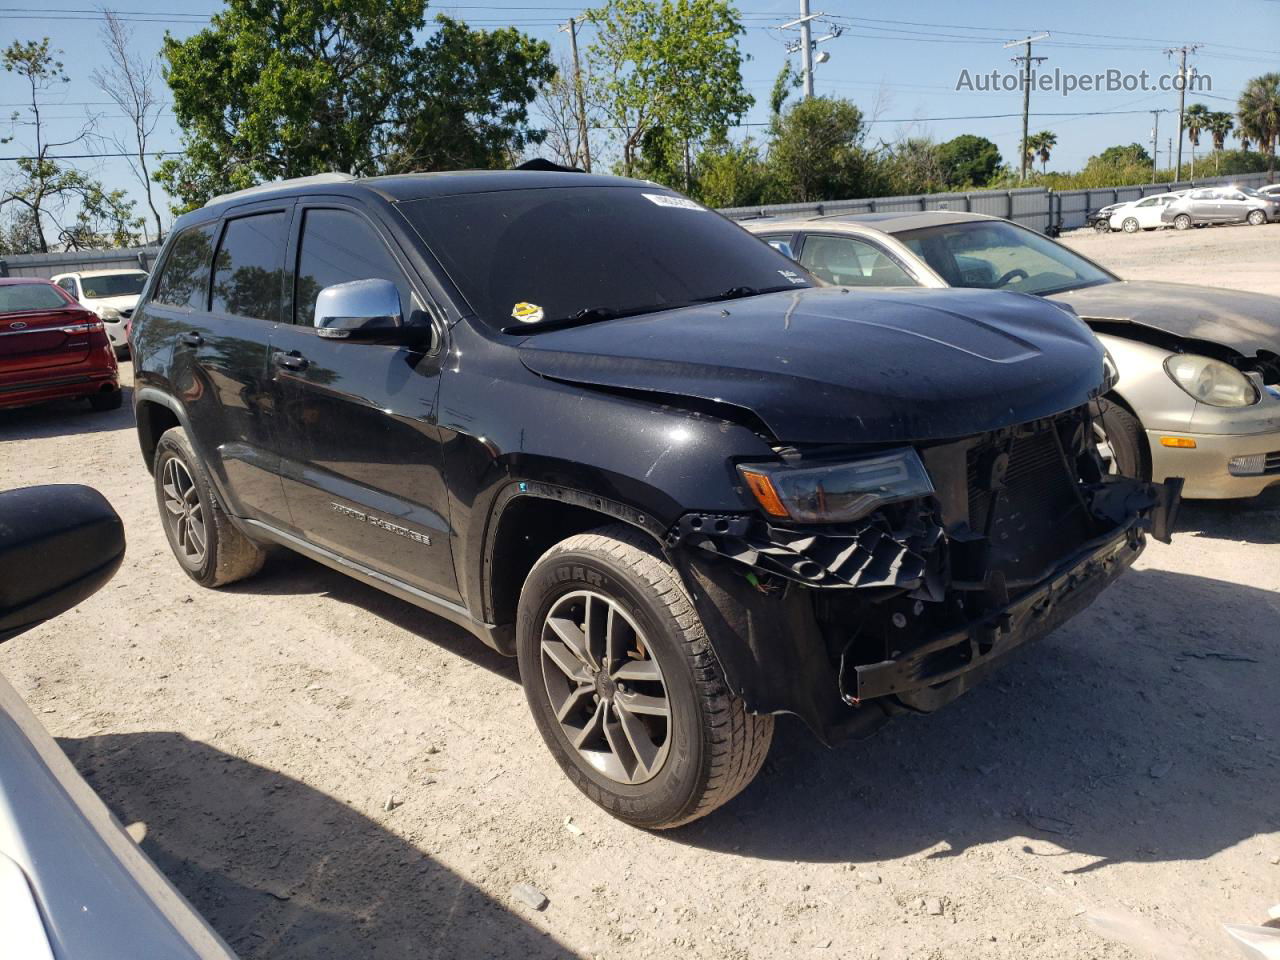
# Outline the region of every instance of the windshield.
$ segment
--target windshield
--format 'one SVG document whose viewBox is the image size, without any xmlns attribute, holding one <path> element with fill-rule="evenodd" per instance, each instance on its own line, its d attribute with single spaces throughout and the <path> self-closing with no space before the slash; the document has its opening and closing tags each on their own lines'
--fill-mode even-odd
<svg viewBox="0 0 1280 960">
<path fill-rule="evenodd" d="M 139 296 L 147 279 L 147 273 L 132 273 L 97 276 L 82 276 L 80 281 L 84 297 L 88 299 L 120 297 L 125 296 Z"/>
<path fill-rule="evenodd" d="M 586 186 L 474 193 L 404 202 L 400 206 L 480 318 L 497 328 L 535 331 L 539 325 L 571 320 L 603 320 L 699 302 L 809 286 L 812 279 L 791 260 L 721 216 L 660 187 Z"/>
<path fill-rule="evenodd" d="M 42 310 L 55 310 L 71 308 L 73 304 L 53 285 L 42 283 L 20 283 L 18 284 L 0 284 L 0 314 Z"/>
<path fill-rule="evenodd" d="M 969 221 L 896 233 L 895 237 L 920 257 L 951 286 L 997 289 L 1044 295 L 1116 280 L 1112 275 L 1044 236 L 1003 221 Z"/>
</svg>

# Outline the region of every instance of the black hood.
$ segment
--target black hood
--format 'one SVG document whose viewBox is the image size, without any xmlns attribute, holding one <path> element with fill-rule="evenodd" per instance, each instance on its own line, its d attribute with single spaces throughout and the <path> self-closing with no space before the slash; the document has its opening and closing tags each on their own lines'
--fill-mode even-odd
<svg viewBox="0 0 1280 960">
<path fill-rule="evenodd" d="M 717 402 L 751 411 L 777 439 L 787 442 L 899 442 L 961 437 L 1058 413 L 1087 402 L 1100 388 L 1103 375 L 1102 348 L 1084 324 L 1060 307 L 1026 295 L 976 290 L 879 289 L 874 291 L 819 288 L 785 292 L 530 335 L 520 346 L 521 361 L 536 374 L 572 383 Z"/>
<path fill-rule="evenodd" d="M 1135 324 L 1184 338 L 1221 344 L 1250 357 L 1262 351 L 1280 354 L 1280 298 L 1250 292 L 1175 283 L 1133 281 L 1117 281 L 1052 295 L 1049 299 L 1069 305 L 1085 320 Z M 1110 329 L 1114 333 L 1123 337 L 1123 330 Z"/>
</svg>

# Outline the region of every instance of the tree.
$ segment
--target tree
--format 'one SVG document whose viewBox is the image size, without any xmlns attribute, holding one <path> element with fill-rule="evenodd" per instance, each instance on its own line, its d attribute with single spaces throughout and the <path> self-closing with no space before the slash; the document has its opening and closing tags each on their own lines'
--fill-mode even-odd
<svg viewBox="0 0 1280 960">
<path fill-rule="evenodd" d="M 1215 173 L 1221 173 L 1220 166 L 1221 154 L 1225 146 L 1226 139 L 1234 127 L 1234 118 L 1230 112 L 1212 111 L 1206 119 L 1206 126 L 1211 134 L 1214 152 L 1215 168 Z"/>
<path fill-rule="evenodd" d="M 556 65 L 554 74 L 539 92 L 536 107 L 539 119 L 545 131 L 545 145 L 558 164 L 585 169 L 586 151 L 578 115 L 578 102 L 574 84 L 574 68 L 570 61 L 563 59 Z M 588 84 L 583 83 L 583 100 L 586 116 L 587 138 L 591 137 L 590 131 L 600 125 L 600 108 L 594 97 L 594 91 Z"/>
<path fill-rule="evenodd" d="M 797 102 L 772 120 L 768 159 L 777 200 L 784 202 L 807 202 L 864 196 L 869 177 L 869 158 L 862 146 L 865 130 L 862 113 L 853 102 L 840 98 L 814 97 Z"/>
<path fill-rule="evenodd" d="M 996 145 L 987 138 L 965 133 L 937 146 L 936 155 L 946 186 L 953 188 L 976 186 L 984 186 L 998 170 L 1003 160 Z"/>
<path fill-rule="evenodd" d="M 1118 145 L 1109 147 L 1088 161 L 1090 165 L 1096 164 L 1122 166 L 1127 165 L 1151 165 L 1151 156 L 1141 144 L 1135 142 L 1127 145 Z"/>
<path fill-rule="evenodd" d="M 759 147 L 748 137 L 743 143 L 735 144 L 724 141 L 715 142 L 702 149 L 695 164 L 694 196 L 708 207 L 737 207 L 765 204 L 768 191 L 770 172 L 760 155 Z"/>
<path fill-rule="evenodd" d="M 605 6 L 587 12 L 598 33 L 587 52 L 589 77 L 621 149 L 620 173 L 632 175 L 646 138 L 656 127 L 682 149 L 684 186 L 692 184 L 692 152 L 700 142 L 724 139 L 730 126 L 738 121 L 754 102 L 743 86 L 738 38 L 745 32 L 734 10 L 725 0 L 609 0 Z"/>
<path fill-rule="evenodd" d="M 783 65 L 774 81 L 770 97 L 770 115 L 780 114 L 791 91 L 801 86 L 803 81 L 801 75 L 796 72 L 789 59 L 784 61 Z"/>
<path fill-rule="evenodd" d="M 419 44 L 417 36 L 425 27 L 425 0 L 230 0 L 205 29 L 182 41 L 166 34 L 163 55 L 185 153 L 162 162 L 156 176 L 185 209 L 201 204 L 211 195 L 268 180 L 338 170 L 360 175 L 465 164 L 492 165 L 505 161 L 536 137 L 525 126 L 525 111 L 538 86 L 552 75 L 547 46 L 513 30 L 475 31 L 449 18 L 437 18 L 437 31 Z"/>
<path fill-rule="evenodd" d="M 1199 144 L 1201 132 L 1207 128 L 1211 112 L 1203 103 L 1193 103 L 1184 109 L 1183 120 L 1191 148 L 1191 175 L 1194 179 L 1195 171 L 1195 149 Z"/>
<path fill-rule="evenodd" d="M 889 148 L 882 154 L 876 167 L 879 175 L 876 179 L 875 192 L 896 195 L 938 192 L 947 188 L 946 171 L 939 155 L 940 148 L 927 137 L 906 138 Z"/>
<path fill-rule="evenodd" d="M 19 235 L 30 249 L 49 252 L 48 227 L 53 226 L 57 243 L 72 249 L 133 244 L 140 221 L 133 214 L 134 205 L 121 190 L 106 191 L 97 180 L 60 162 L 53 150 L 85 141 L 93 132 L 94 118 L 88 118 L 74 137 L 55 142 L 46 138 L 42 110 L 45 93 L 68 82 L 62 62 L 51 52 L 48 37 L 39 41 L 13 42 L 0 56 L 6 71 L 18 75 L 25 83 L 30 95 L 29 120 L 18 121 L 19 114 L 14 114 L 15 121 L 31 127 L 34 144 L 33 155 L 21 157 L 15 161 L 16 173 L 0 198 L 0 209 L 18 207 L 26 212 L 18 215 Z"/>
<path fill-rule="evenodd" d="M 1280 138 L 1280 73 L 1267 73 L 1251 79 L 1238 99 L 1237 110 L 1242 139 L 1246 136 L 1259 144 L 1268 158 L 1268 176 L 1273 179 L 1275 175 L 1275 157 L 1277 142 Z"/>
<path fill-rule="evenodd" d="M 1028 136 L 1026 145 L 1028 162 L 1032 161 L 1038 156 L 1042 163 L 1042 174 L 1047 173 L 1047 164 L 1050 158 L 1052 149 L 1057 145 L 1057 135 L 1049 131 L 1042 131 Z"/>
<path fill-rule="evenodd" d="M 95 69 L 91 76 L 94 83 L 112 100 L 125 116 L 129 126 L 129 136 L 107 138 L 126 159 L 143 189 L 147 205 L 154 219 L 156 241 L 163 236 L 163 223 L 153 195 L 152 180 L 148 164 L 148 143 L 159 122 L 163 107 L 154 88 L 158 75 L 156 60 L 135 53 L 132 32 L 113 11 L 103 10 L 104 22 L 100 34 L 110 67 Z"/>
</svg>

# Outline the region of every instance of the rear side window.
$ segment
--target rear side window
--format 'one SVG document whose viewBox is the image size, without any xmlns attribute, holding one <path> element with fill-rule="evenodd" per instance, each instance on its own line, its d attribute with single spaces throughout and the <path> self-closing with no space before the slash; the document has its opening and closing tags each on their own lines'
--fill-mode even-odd
<svg viewBox="0 0 1280 960">
<path fill-rule="evenodd" d="M 56 310 L 68 308 L 72 305 L 68 300 L 55 286 L 44 283 L 21 283 L 17 284 L 0 284 L 0 314 L 40 310 Z"/>
<path fill-rule="evenodd" d="M 285 212 L 273 212 L 242 217 L 228 221 L 216 256 L 213 281 L 211 311 L 271 322 L 280 321 L 285 246 L 287 242 L 288 218 Z"/>
<path fill-rule="evenodd" d="M 174 239 L 155 286 L 152 301 L 162 305 L 203 311 L 206 307 L 215 224 L 209 224 L 185 230 Z"/>
<path fill-rule="evenodd" d="M 308 209 L 305 214 L 299 251 L 294 323 L 312 325 L 317 296 L 326 286 L 364 279 L 384 279 L 395 283 L 400 292 L 401 310 L 407 322 L 415 310 L 412 287 L 377 231 L 362 217 L 350 211 L 334 209 Z"/>
<path fill-rule="evenodd" d="M 881 250 L 869 242 L 849 237 L 811 235 L 806 238 L 799 261 L 815 275 L 830 283 L 845 286 L 917 286 L 917 281 Z"/>
</svg>

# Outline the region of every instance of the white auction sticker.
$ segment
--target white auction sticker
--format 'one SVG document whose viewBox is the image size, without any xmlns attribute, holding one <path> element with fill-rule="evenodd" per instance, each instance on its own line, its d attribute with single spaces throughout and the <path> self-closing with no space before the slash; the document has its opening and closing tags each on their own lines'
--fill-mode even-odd
<svg viewBox="0 0 1280 960">
<path fill-rule="evenodd" d="M 686 198 L 667 195 L 644 193 L 643 196 L 654 204 L 665 207 L 701 211 L 705 212 L 705 208 L 693 201 Z"/>
</svg>

